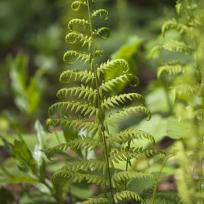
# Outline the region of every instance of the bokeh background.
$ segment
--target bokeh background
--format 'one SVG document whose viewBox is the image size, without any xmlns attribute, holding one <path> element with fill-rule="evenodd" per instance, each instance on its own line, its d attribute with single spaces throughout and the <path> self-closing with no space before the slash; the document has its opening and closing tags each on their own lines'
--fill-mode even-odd
<svg viewBox="0 0 204 204">
<path fill-rule="evenodd" d="M 60 163 L 46 163 L 44 158 L 42 162 L 41 142 L 42 135 L 46 135 L 44 144 L 51 146 L 60 140 L 58 136 L 47 132 L 45 125 L 48 117 L 48 107 L 56 101 L 56 93 L 60 86 L 58 82 L 59 74 L 66 68 L 63 62 L 63 53 L 69 48 L 64 39 L 67 32 L 67 24 L 70 18 L 74 15 L 70 8 L 70 0 L 0 0 L 0 117 L 0 204 L 14 203 L 29 204 L 52 203 L 52 198 L 47 195 L 45 186 L 41 185 L 30 186 L 22 184 L 21 182 L 27 182 L 32 184 L 33 181 L 24 176 L 25 169 L 19 167 L 18 155 L 24 147 L 27 152 L 32 151 L 33 157 L 40 162 L 40 171 L 49 179 L 52 172 L 59 167 Z M 111 37 L 105 42 L 99 42 L 99 44 L 104 50 L 105 55 L 102 61 L 111 58 L 122 58 L 127 60 L 130 64 L 131 72 L 140 78 L 140 84 L 136 91 L 146 96 L 148 106 L 154 114 L 149 126 L 144 126 L 142 122 L 140 127 L 144 127 L 157 137 L 158 142 L 166 136 L 163 130 L 164 119 L 156 112 L 168 112 L 168 103 L 163 89 L 157 83 L 156 78 L 157 64 L 155 60 L 150 59 L 149 53 L 160 34 L 162 23 L 174 15 L 175 9 L 174 10 L 175 1 L 171 0 L 97 0 L 97 6 L 107 8 L 110 14 L 110 19 L 107 24 L 111 29 Z M 73 194 L 77 197 L 81 197 L 85 198 L 90 195 L 90 191 L 81 187 L 73 189 Z M 24 142 L 11 144 L 17 138 Z M 168 146 L 168 141 L 162 145 L 162 147 Z"/>
<path fill-rule="evenodd" d="M 37 0 L 33 1 L 23 0 L 0 0 L 0 79 L 0 129 L 14 131 L 19 130 L 28 131 L 32 131 L 33 122 L 37 119 L 44 123 L 47 116 L 47 111 L 48 107 L 55 99 L 55 93 L 59 86 L 58 79 L 59 74 L 64 68 L 62 57 L 64 52 L 68 48 L 64 40 L 64 37 L 67 31 L 67 24 L 69 17 L 72 13 L 69 8 L 70 1 L 66 0 Z M 157 0 L 131 0 L 101 0 L 97 3 L 109 10 L 110 16 L 109 26 L 112 31 L 110 39 L 102 44 L 107 56 L 116 54 L 120 57 L 125 58 L 131 63 L 132 72 L 139 72 L 141 79 L 141 86 L 145 86 L 149 84 L 149 80 L 154 79 L 155 75 L 154 70 L 154 66 L 149 64 L 146 53 L 148 46 L 158 35 L 163 21 L 172 15 L 175 2 L 168 0 L 163 1 Z M 120 50 L 123 46 L 123 50 L 128 49 L 128 52 Z"/>
</svg>

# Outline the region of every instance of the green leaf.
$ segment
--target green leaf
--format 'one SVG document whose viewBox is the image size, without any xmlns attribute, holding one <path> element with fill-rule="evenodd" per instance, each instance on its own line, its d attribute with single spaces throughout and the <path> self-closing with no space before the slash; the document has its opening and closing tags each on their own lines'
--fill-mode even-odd
<svg viewBox="0 0 204 204">
<path fill-rule="evenodd" d="M 36 178 L 29 176 L 17 176 L 19 177 L 15 177 L 7 180 L 8 185 L 9 184 L 13 184 L 24 183 L 34 184 L 38 183 L 38 180 Z"/>
<path fill-rule="evenodd" d="M 128 61 L 130 60 L 130 59 L 133 55 L 133 54 L 137 52 L 141 45 L 143 41 L 142 39 L 136 36 L 131 37 L 120 49 L 119 47 L 119 50 L 115 52 L 112 56 L 113 59 L 124 59 Z"/>
<path fill-rule="evenodd" d="M 15 155 L 20 162 L 22 162 L 23 166 L 20 167 L 24 168 L 25 168 L 25 167 L 30 169 L 30 170 L 34 172 L 36 168 L 36 163 L 33 157 L 31 152 L 25 142 L 17 140 L 16 141 L 15 139 L 13 148 Z"/>
</svg>

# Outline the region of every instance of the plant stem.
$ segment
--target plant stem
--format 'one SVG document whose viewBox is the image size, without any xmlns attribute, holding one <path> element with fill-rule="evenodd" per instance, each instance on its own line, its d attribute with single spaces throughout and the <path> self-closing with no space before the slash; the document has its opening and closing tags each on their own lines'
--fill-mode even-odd
<svg viewBox="0 0 204 204">
<path fill-rule="evenodd" d="M 161 177 L 162 172 L 165 166 L 167 161 L 168 161 L 169 157 L 168 154 L 166 157 L 165 155 L 164 161 L 163 159 L 162 165 L 160 169 L 159 173 L 156 179 L 153 191 L 152 201 L 151 204 L 157 204 L 155 203 L 156 199 L 156 195 L 159 182 L 159 181 Z"/>
<path fill-rule="evenodd" d="M 128 158 L 127 157 L 125 171 L 129 170 L 128 169 L 128 167 L 130 163 L 130 159 Z M 131 141 L 128 142 L 128 147 L 127 148 L 129 152 Z M 127 190 L 127 179 L 125 182 L 125 190 Z"/>
<path fill-rule="evenodd" d="M 113 193 L 113 188 L 112 184 L 110 167 L 109 156 L 109 152 L 108 145 L 106 140 L 106 136 L 105 134 L 106 128 L 104 124 L 104 112 L 101 106 L 101 104 L 103 100 L 103 96 L 100 94 L 99 89 L 99 80 L 97 74 L 97 69 L 94 65 L 95 55 L 95 37 L 93 33 L 92 21 L 91 17 L 90 4 L 90 0 L 86 0 L 88 9 L 88 18 L 90 26 L 91 41 L 91 45 L 89 49 L 91 55 L 90 60 L 90 67 L 91 71 L 94 71 L 94 74 L 96 82 L 96 88 L 98 93 L 97 104 L 98 111 L 98 115 L 97 119 L 100 125 L 101 125 L 101 129 L 100 134 L 104 144 L 105 152 L 105 158 L 107 165 L 107 169 L 109 185 L 111 195 L 112 203 L 115 204 Z"/>
<path fill-rule="evenodd" d="M 130 27 L 128 19 L 128 8 L 126 0 L 117 0 L 117 14 L 119 19 L 118 23 L 119 31 L 120 29 L 123 33 L 127 34 L 125 33 L 128 33 Z"/>
</svg>

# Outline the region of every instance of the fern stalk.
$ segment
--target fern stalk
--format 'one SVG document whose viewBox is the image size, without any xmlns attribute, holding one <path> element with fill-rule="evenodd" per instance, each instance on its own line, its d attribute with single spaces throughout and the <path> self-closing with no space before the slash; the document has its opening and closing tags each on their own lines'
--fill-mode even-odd
<svg viewBox="0 0 204 204">
<path fill-rule="evenodd" d="M 157 191 L 159 183 L 163 170 L 164 169 L 169 158 L 169 155 L 165 156 L 165 157 L 163 161 L 158 175 L 156 179 L 153 191 L 152 200 L 151 204 L 156 204 L 156 199 Z"/>
<path fill-rule="evenodd" d="M 90 6 L 90 0 L 86 0 L 87 4 L 88 12 L 88 19 L 90 27 L 91 37 L 91 43 L 90 50 L 89 50 L 91 54 L 90 63 L 91 70 L 95 72 L 94 73 L 96 84 L 97 96 L 98 96 L 97 100 L 98 116 L 97 118 L 98 122 L 101 126 L 100 135 L 102 139 L 104 145 L 105 151 L 105 159 L 107 163 L 107 167 L 109 186 L 111 195 L 112 203 L 115 204 L 113 192 L 113 188 L 112 186 L 110 166 L 109 156 L 109 152 L 108 145 L 106 140 L 105 131 L 106 128 L 104 124 L 104 116 L 103 112 L 101 105 L 103 100 L 103 96 L 101 96 L 99 89 L 99 84 L 97 72 L 97 68 L 94 66 L 95 54 L 95 48 L 94 50 L 95 44 L 95 39 L 93 35 L 93 29 L 91 17 Z M 108 133 L 108 130 L 107 131 Z"/>
</svg>

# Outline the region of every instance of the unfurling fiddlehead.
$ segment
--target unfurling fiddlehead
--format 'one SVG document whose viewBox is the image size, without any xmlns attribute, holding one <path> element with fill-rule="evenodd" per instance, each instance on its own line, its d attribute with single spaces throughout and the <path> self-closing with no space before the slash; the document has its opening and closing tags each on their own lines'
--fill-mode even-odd
<svg viewBox="0 0 204 204">
<path fill-rule="evenodd" d="M 136 192 L 131 191 L 127 189 L 127 182 L 131 179 L 148 177 L 148 174 L 131 170 L 131 160 L 146 156 L 149 157 L 155 154 L 154 150 L 151 146 L 154 142 L 154 138 L 149 134 L 135 128 L 130 127 L 117 133 L 110 130 L 111 124 L 117 124 L 117 120 L 122 120 L 129 117 L 143 114 L 150 118 L 150 112 L 144 105 L 144 99 L 140 94 L 136 93 L 117 94 L 117 85 L 138 84 L 138 79 L 129 72 L 129 65 L 124 59 L 108 60 L 106 63 L 98 64 L 98 58 L 104 53 L 96 47 L 97 38 L 106 39 L 109 35 L 109 29 L 105 27 L 95 28 L 95 19 L 99 18 L 106 21 L 108 18 L 108 12 L 104 9 L 94 10 L 94 0 L 79 0 L 73 2 L 71 7 L 75 11 L 80 11 L 82 8 L 87 11 L 87 16 L 83 19 L 72 19 L 68 24 L 69 32 L 66 37 L 66 41 L 72 49 L 68 50 L 64 56 L 64 61 L 68 64 L 69 69 L 63 72 L 60 77 L 61 83 L 65 84 L 65 88 L 58 91 L 57 95 L 60 101 L 51 106 L 49 110 L 50 117 L 48 125 L 71 129 L 78 133 L 83 130 L 86 134 L 84 137 L 79 136 L 75 139 L 59 145 L 46 151 L 48 157 L 52 157 L 59 152 L 64 152 L 69 149 L 77 153 L 79 160 L 69 161 L 67 165 L 54 174 L 53 179 L 54 185 L 65 180 L 70 183 L 78 183 L 85 182 L 89 184 L 96 184 L 102 189 L 102 193 L 82 203 L 86 204 L 109 203 L 117 203 L 126 200 L 133 200 L 144 204 L 144 199 Z M 139 140 L 147 140 L 149 145 L 138 147 L 134 147 L 134 143 Z M 118 74 L 105 81 L 105 75 L 115 69 L 118 69 Z M 95 151 L 93 160 L 83 155 L 82 151 Z M 116 163 L 124 163 L 125 168 L 122 170 L 115 167 Z M 83 65 L 86 69 L 79 68 Z"/>
</svg>

